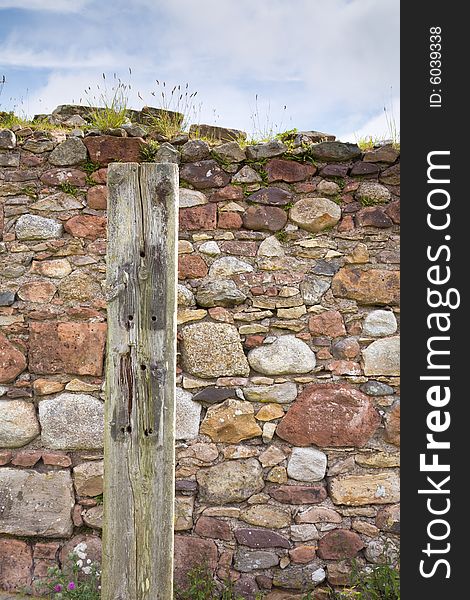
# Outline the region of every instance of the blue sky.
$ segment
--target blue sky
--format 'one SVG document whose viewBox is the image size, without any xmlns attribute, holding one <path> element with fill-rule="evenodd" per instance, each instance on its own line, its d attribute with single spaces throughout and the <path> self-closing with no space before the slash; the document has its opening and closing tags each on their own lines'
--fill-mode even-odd
<svg viewBox="0 0 470 600">
<path fill-rule="evenodd" d="M 129 104 L 139 109 L 144 103 L 154 105 L 163 81 L 168 91 L 175 85 L 188 83 L 190 92 L 198 91 L 194 104 L 194 120 L 252 131 L 270 129 L 315 129 L 335 134 L 345 141 L 366 135 L 387 136 L 388 130 L 383 108 L 399 123 L 399 0 L 0 0 L 0 77 L 4 74 L 7 80 L 0 98 L 0 111 L 14 107 L 27 114 L 50 112 L 59 104 L 88 100 L 84 92 L 90 85 L 89 97 L 97 96 L 103 88 L 103 71 L 110 89 L 114 73 L 131 86 Z"/>
</svg>

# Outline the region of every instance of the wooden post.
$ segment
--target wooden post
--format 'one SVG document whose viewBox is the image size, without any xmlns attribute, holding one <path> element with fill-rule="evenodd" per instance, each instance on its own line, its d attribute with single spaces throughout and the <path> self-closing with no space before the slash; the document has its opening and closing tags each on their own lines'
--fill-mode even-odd
<svg viewBox="0 0 470 600">
<path fill-rule="evenodd" d="M 107 260 L 108 334 L 106 374 L 104 512 L 102 578 L 102 600 L 173 600 L 173 562 L 175 403 L 177 272 L 178 166 L 170 163 L 114 163 L 108 167 L 108 243 Z"/>
</svg>

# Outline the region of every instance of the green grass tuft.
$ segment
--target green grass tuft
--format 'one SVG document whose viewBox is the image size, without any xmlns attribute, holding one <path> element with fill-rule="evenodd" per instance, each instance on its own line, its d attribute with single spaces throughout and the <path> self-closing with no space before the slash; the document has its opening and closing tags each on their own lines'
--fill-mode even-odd
<svg viewBox="0 0 470 600">
<path fill-rule="evenodd" d="M 91 88 L 86 89 L 85 92 L 91 109 L 88 117 L 91 127 L 101 130 L 118 128 L 127 122 L 128 96 L 130 88 L 130 84 L 126 84 L 114 73 L 112 79 L 112 85 L 108 87 L 106 74 L 102 73 L 103 82 L 101 86 L 97 85 L 97 91 L 96 95 L 92 95 Z"/>
<path fill-rule="evenodd" d="M 153 140 L 148 140 L 147 144 L 140 146 L 140 156 L 143 162 L 154 162 L 156 157 L 157 152 L 160 146 L 159 142 Z"/>
<path fill-rule="evenodd" d="M 60 184 L 60 188 L 63 193 L 69 194 L 75 197 L 79 194 L 79 189 L 75 186 L 67 182 L 64 182 Z"/>
</svg>

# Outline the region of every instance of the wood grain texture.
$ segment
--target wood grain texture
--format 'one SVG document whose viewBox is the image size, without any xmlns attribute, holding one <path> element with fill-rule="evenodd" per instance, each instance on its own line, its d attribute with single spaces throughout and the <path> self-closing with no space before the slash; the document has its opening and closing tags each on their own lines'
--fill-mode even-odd
<svg viewBox="0 0 470 600">
<path fill-rule="evenodd" d="M 105 463 L 102 600 L 173 600 L 174 467 L 177 275 L 178 169 L 176 165 L 163 163 L 114 163 L 108 167 L 108 241 L 107 264 L 108 330 L 105 420 Z"/>
</svg>

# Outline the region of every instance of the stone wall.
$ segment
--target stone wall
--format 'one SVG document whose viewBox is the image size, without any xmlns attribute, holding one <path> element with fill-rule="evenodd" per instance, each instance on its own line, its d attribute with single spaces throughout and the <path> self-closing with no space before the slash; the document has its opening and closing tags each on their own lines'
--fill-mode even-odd
<svg viewBox="0 0 470 600">
<path fill-rule="evenodd" d="M 219 129 L 217 144 L 181 135 L 171 143 L 149 144 L 144 126 L 134 125 L 102 134 L 73 128 L 78 118 L 67 131 L 0 130 L 0 193 L 3 236 L 0 253 L 0 588 L 11 590 L 30 585 L 83 540 L 92 556 L 98 556 L 102 509 L 103 367 L 106 332 L 106 165 L 113 160 L 137 161 L 155 151 L 157 160 L 180 161 L 179 342 L 177 392 L 176 577 L 182 584 L 191 565 L 205 559 L 220 579 L 232 574 L 239 592 L 251 599 L 259 589 L 279 598 L 275 589 L 305 589 L 314 584 L 344 585 L 354 556 L 361 564 L 378 562 L 386 549 L 393 556 L 398 544 L 399 345 L 398 331 L 399 154 L 391 145 L 365 150 L 308 132 L 278 141 L 243 147 Z"/>
</svg>

